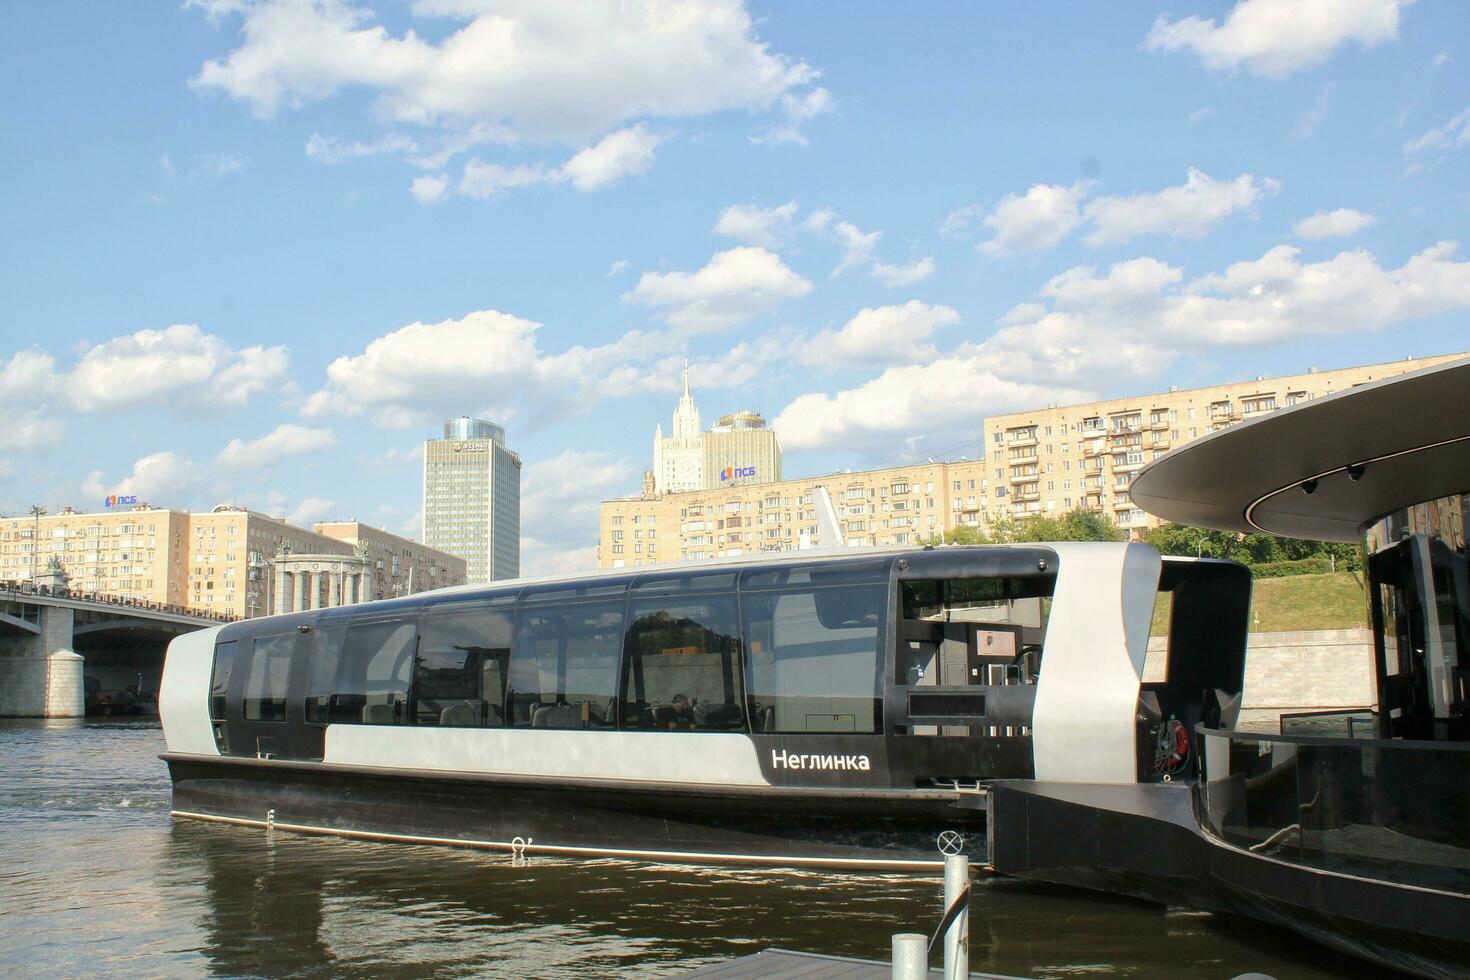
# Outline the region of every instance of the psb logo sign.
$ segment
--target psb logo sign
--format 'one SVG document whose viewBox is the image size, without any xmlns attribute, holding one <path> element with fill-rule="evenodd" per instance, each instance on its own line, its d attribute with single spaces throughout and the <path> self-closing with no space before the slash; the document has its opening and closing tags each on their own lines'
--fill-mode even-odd
<svg viewBox="0 0 1470 980">
<path fill-rule="evenodd" d="M 136 495 L 122 495 L 112 494 L 104 497 L 104 504 L 106 508 L 110 509 L 122 506 L 136 505 L 138 501 Z"/>
<path fill-rule="evenodd" d="M 751 466 L 747 467 L 726 467 L 721 472 L 720 478 L 722 482 L 726 482 L 741 478 L 748 478 L 756 476 L 756 467 Z"/>
</svg>

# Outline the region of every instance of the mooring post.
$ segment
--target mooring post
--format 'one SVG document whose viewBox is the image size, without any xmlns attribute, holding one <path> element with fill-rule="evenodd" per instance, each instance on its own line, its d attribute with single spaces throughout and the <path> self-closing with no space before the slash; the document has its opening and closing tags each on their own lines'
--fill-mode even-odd
<svg viewBox="0 0 1470 980">
<path fill-rule="evenodd" d="M 928 972 L 928 937 L 918 933 L 900 933 L 892 935 L 892 980 L 925 980 Z"/>
<path fill-rule="evenodd" d="M 946 854 L 944 872 L 944 906 L 946 919 L 959 901 L 965 905 L 954 917 L 942 938 L 944 953 L 944 980 L 965 980 L 969 973 L 969 941 L 968 908 L 970 876 L 969 858 L 962 854 Z"/>
</svg>

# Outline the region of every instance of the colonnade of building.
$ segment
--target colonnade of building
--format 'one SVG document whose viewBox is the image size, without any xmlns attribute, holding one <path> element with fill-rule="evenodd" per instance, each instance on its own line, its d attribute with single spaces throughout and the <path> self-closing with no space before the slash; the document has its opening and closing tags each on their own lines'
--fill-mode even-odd
<svg viewBox="0 0 1470 980">
<path fill-rule="evenodd" d="M 374 595 L 373 569 L 367 561 L 336 556 L 292 556 L 288 559 L 277 558 L 275 575 L 276 579 L 271 612 L 276 614 L 336 607 L 369 601 Z"/>
</svg>

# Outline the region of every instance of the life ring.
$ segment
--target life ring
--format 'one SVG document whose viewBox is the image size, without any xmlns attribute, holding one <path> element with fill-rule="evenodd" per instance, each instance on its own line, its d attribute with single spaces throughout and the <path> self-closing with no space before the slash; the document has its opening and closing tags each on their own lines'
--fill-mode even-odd
<svg viewBox="0 0 1470 980">
<path fill-rule="evenodd" d="M 1157 744 L 1154 771 L 1166 774 L 1176 773 L 1189 757 L 1190 743 L 1188 729 L 1176 719 L 1170 719 L 1161 730 Z"/>
</svg>

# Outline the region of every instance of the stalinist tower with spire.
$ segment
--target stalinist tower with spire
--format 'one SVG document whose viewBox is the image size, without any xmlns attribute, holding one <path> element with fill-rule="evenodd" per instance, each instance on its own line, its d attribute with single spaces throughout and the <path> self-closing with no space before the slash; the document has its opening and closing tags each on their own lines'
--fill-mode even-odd
<svg viewBox="0 0 1470 980">
<path fill-rule="evenodd" d="M 671 435 L 665 437 L 661 424 L 656 427 L 653 449 L 653 470 L 645 476 L 644 496 L 714 489 L 748 484 L 773 482 L 781 480 L 781 449 L 775 433 L 766 427 L 765 419 L 756 411 L 740 411 L 724 416 L 708 431 L 702 430 L 700 413 L 693 401 L 686 358 L 682 395 L 674 412 Z"/>
<path fill-rule="evenodd" d="M 703 489 L 704 485 L 702 428 L 699 412 L 693 401 L 690 385 L 688 363 L 686 358 L 683 379 L 683 392 L 673 415 L 672 434 L 665 438 L 660 423 L 656 428 L 653 451 L 653 467 L 655 490 L 659 494 Z"/>
</svg>

